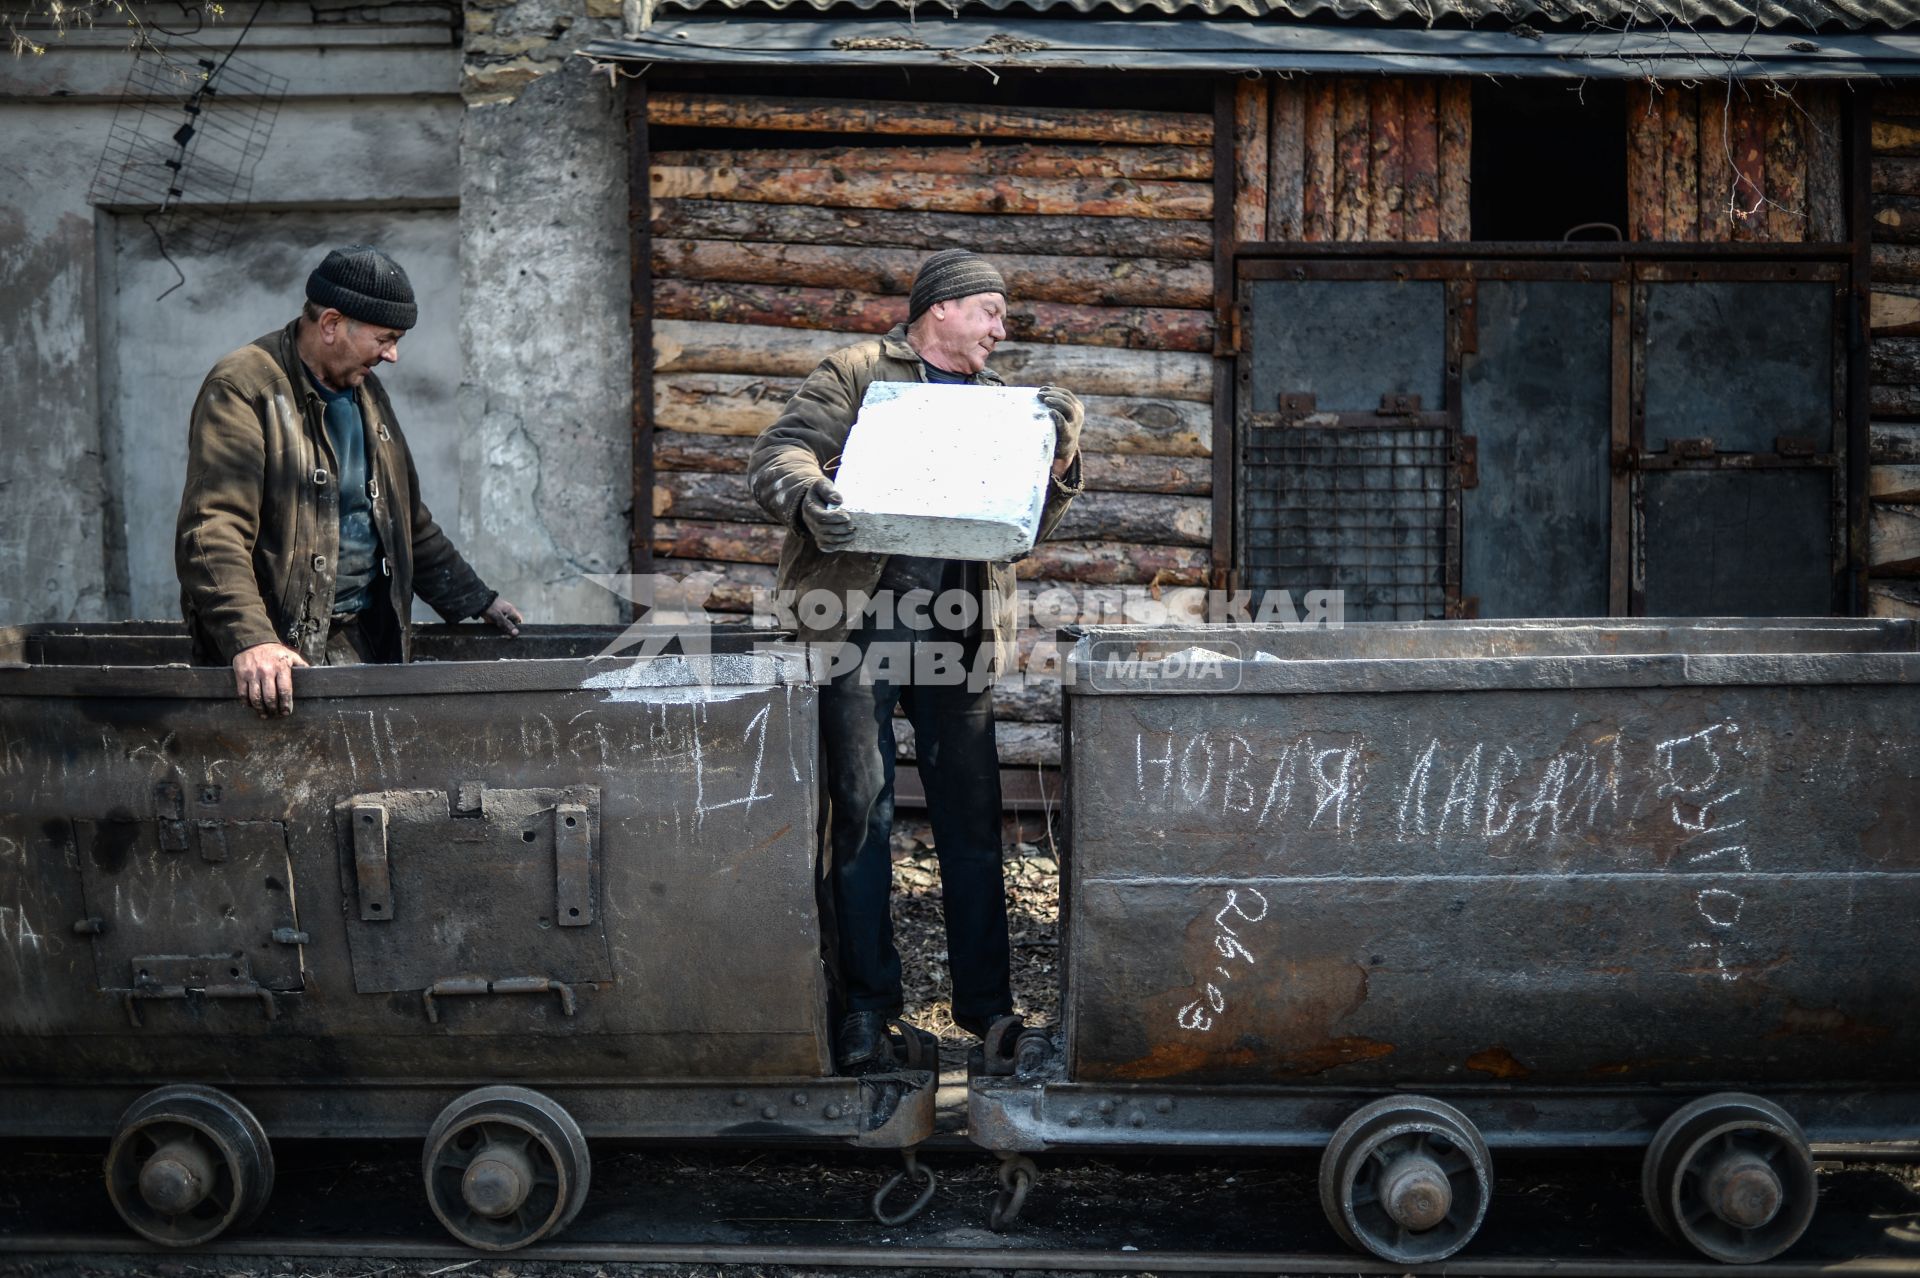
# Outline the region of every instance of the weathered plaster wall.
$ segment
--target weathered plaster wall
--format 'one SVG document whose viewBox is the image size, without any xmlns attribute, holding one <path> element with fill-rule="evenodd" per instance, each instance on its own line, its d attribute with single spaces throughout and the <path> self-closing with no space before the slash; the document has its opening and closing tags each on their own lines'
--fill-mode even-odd
<svg viewBox="0 0 1920 1278">
<path fill-rule="evenodd" d="M 459 377 L 458 160 L 460 62 L 456 10 L 427 2 L 368 7 L 268 1 L 239 54 L 289 84 L 229 251 L 204 258 L 176 251 L 188 284 L 162 298 L 173 279 L 136 212 L 94 207 L 88 197 L 133 65 L 126 32 L 84 29 L 48 43 L 45 55 L 10 61 L 0 87 L 0 346 L 6 360 L 0 395 L 0 623 L 177 616 L 170 553 L 191 400 L 212 360 L 293 317 L 306 273 L 330 244 L 355 239 L 394 242 L 423 296 L 423 330 L 403 346 L 403 364 L 388 381 L 422 462 L 423 489 L 445 523 L 458 526 L 462 477 L 452 465 L 462 433 L 452 402 Z M 229 4 L 221 23 L 202 32 L 202 43 L 223 50 L 238 36 L 251 8 Z M 146 17 L 175 29 L 193 24 L 154 5 Z M 152 108 L 165 120 L 180 104 L 155 100 Z"/>
<path fill-rule="evenodd" d="M 0 105 L 0 265 L 0 461 L 0 619 L 60 620 L 104 616 L 109 592 L 104 544 L 98 534 L 107 504 L 95 376 L 92 361 L 95 275 L 93 215 L 83 201 L 64 200 L 58 193 L 78 176 L 74 131 L 55 112 Z"/>
<path fill-rule="evenodd" d="M 590 0 L 523 0 L 519 4 L 469 6 L 460 212 L 464 353 L 459 403 L 468 445 L 462 510 L 476 512 L 476 523 L 461 530 L 475 559 L 487 562 L 490 583 L 549 620 L 613 620 L 622 601 L 582 577 L 626 569 L 630 521 L 631 394 L 626 149 L 622 94 L 572 53 L 589 38 L 617 32 L 617 4 Z"/>
<path fill-rule="evenodd" d="M 267 0 L 241 54 L 289 83 L 230 251 L 205 259 L 177 253 L 189 283 L 162 299 L 173 277 L 133 212 L 92 207 L 87 197 L 132 65 L 125 32 L 74 31 L 0 76 L 0 353 L 0 624 L 177 614 L 170 550 L 191 401 L 203 374 L 218 356 L 293 317 L 306 271 L 332 243 L 364 239 L 386 244 L 414 275 L 423 317 L 386 379 L 414 447 L 427 502 L 487 579 L 541 621 L 605 620 L 619 616 L 619 601 L 580 575 L 622 570 L 628 555 L 630 393 L 627 303 L 625 137 L 619 94 L 572 55 L 581 42 L 617 28 L 616 0 L 536 0 L 458 8 L 423 0 L 373 6 Z M 243 1 L 200 37 L 225 49 L 252 11 Z M 148 17 L 176 29 L 192 22 L 156 6 Z"/>
</svg>

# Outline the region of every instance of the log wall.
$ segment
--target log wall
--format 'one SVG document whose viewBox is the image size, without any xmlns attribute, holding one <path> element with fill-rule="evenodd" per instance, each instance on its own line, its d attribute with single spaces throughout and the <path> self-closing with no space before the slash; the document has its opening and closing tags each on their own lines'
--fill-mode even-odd
<svg viewBox="0 0 1920 1278">
<path fill-rule="evenodd" d="M 1871 205 L 1870 390 L 1869 553 L 1871 602 L 1875 614 L 1920 618 L 1920 89 L 1882 89 L 1874 94 L 1871 127 L 1870 193 Z"/>
<path fill-rule="evenodd" d="M 1830 87 L 1806 84 L 1784 88 L 1763 82 L 1727 81 L 1698 86 L 1637 82 L 1628 88 L 1628 238 L 1635 241 L 1726 242 L 1843 242 L 1849 239 L 1843 217 L 1840 98 Z"/>
<path fill-rule="evenodd" d="M 990 255 L 1010 281 L 1009 336 L 992 365 L 1011 384 L 1060 383 L 1081 395 L 1090 410 L 1083 440 L 1085 487 L 1058 536 L 1017 567 L 1025 589 L 1204 585 L 1210 567 L 1214 369 L 1213 113 L 943 105 L 656 92 L 648 94 L 648 127 L 697 141 L 649 156 L 653 339 L 651 545 L 657 572 L 714 574 L 713 611 L 745 612 L 756 589 L 769 590 L 784 530 L 768 523 L 744 483 L 750 444 L 824 355 L 904 320 L 913 273 L 928 252 L 957 245 Z M 1002 766 L 1057 763 L 1059 689 L 1045 680 L 998 689 Z M 701 131 L 721 129 L 756 133 L 748 147 L 704 144 Z M 1044 663 L 1051 627 L 1022 634 L 1021 649 Z M 911 757 L 911 733 L 901 734 L 902 758 Z"/>
<path fill-rule="evenodd" d="M 1236 86 L 1235 129 L 1236 178 L 1235 235 L 1242 241 L 1306 242 L 1413 242 L 1458 241 L 1470 239 L 1471 95 L 1468 81 L 1410 77 L 1297 78 L 1245 81 Z"/>
<path fill-rule="evenodd" d="M 1061 383 L 1087 400 L 1086 491 L 1058 538 L 1019 566 L 1029 588 L 1202 587 L 1209 578 L 1213 512 L 1216 189 L 1237 241 L 1462 241 L 1470 239 L 1471 92 L 1468 82 L 1414 77 L 1244 79 L 1233 86 L 1231 183 L 1214 181 L 1213 113 L 938 105 L 652 92 L 649 128 L 675 130 L 676 149 L 653 152 L 648 173 L 653 360 L 650 403 L 650 545 L 660 571 L 713 573 L 715 610 L 744 613 L 755 590 L 770 589 L 781 537 L 748 495 L 743 474 L 752 440 L 824 355 L 903 320 L 912 275 L 926 253 L 955 245 L 990 254 L 1009 278 L 1014 304 L 995 368 L 1013 384 Z M 1817 86 L 1735 92 L 1676 85 L 1635 85 L 1628 96 L 1630 238 L 1645 241 L 1845 242 L 1839 94 Z M 1872 553 L 1874 610 L 1920 616 L 1920 91 L 1882 92 L 1873 130 Z M 1058 692 L 1044 684 L 1000 690 L 1007 763 L 1052 763 Z M 1022 635 L 1024 651 L 1045 650 L 1048 630 Z"/>
</svg>

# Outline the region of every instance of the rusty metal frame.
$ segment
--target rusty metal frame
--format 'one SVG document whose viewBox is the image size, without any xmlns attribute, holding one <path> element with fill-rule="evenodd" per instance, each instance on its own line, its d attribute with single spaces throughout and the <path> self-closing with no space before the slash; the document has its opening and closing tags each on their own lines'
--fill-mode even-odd
<svg viewBox="0 0 1920 1278">
<path fill-rule="evenodd" d="M 1841 457 L 1833 452 L 1801 455 L 1787 454 L 1719 454 L 1697 457 L 1684 455 L 1654 454 L 1633 458 L 1630 468 L 1635 472 L 1768 470 L 1781 469 L 1832 469 L 1839 473 L 1843 470 Z"/>
<path fill-rule="evenodd" d="M 1612 281 L 1610 352 L 1611 385 L 1610 428 L 1612 458 L 1628 456 L 1632 447 L 1634 420 L 1631 407 L 1632 297 L 1630 281 L 1624 277 Z M 1627 616 L 1631 610 L 1631 587 L 1634 577 L 1631 569 L 1633 504 L 1631 478 L 1624 467 L 1611 465 L 1609 477 L 1610 496 L 1608 602 L 1610 616 Z"/>
<path fill-rule="evenodd" d="M 864 1076 L 674 1080 L 583 1079 L 536 1076 L 511 1080 L 536 1089 L 562 1105 L 590 1139 L 678 1140 L 735 1137 L 759 1143 L 838 1143 L 865 1149 L 912 1146 L 933 1133 L 935 1076 L 924 1072 Z M 469 1088 L 490 1080 L 423 1083 L 380 1078 L 332 1078 L 282 1082 L 209 1080 L 247 1106 L 276 1139 L 420 1139 L 440 1111 Z M 86 1083 L 51 1078 L 10 1080 L 0 1091 L 0 1130 L 15 1139 L 97 1139 L 112 1130 L 129 1103 L 154 1085 L 152 1080 L 103 1079 Z"/>
<path fill-rule="evenodd" d="M 1058 814 L 1062 806 L 1062 777 L 1057 771 L 1030 765 L 1009 765 L 999 769 L 1003 812 Z M 924 784 L 916 767 L 901 767 L 896 774 L 894 792 L 895 810 L 927 810 Z"/>
<path fill-rule="evenodd" d="M 1297 426 L 1346 430 L 1365 429 L 1446 429 L 1449 424 L 1449 414 L 1444 410 L 1413 409 L 1400 411 L 1383 404 L 1379 411 L 1344 411 L 1322 412 L 1309 406 L 1275 412 L 1253 410 L 1245 414 L 1246 423 L 1251 430 L 1280 429 Z M 1296 397 L 1283 395 L 1283 403 Z"/>
<path fill-rule="evenodd" d="M 1455 252 L 1444 258 L 1394 259 L 1376 255 L 1362 255 L 1347 259 L 1323 257 L 1269 258 L 1241 258 L 1240 275 L 1241 279 L 1446 281 L 1461 280 L 1602 280 L 1614 278 L 1623 267 L 1618 259 L 1567 258 L 1563 260 L 1481 260 L 1461 253 L 1458 245 L 1449 245 Z"/>
<path fill-rule="evenodd" d="M 1647 294 L 1646 282 L 1630 277 L 1628 331 L 1628 393 L 1630 418 L 1626 453 L 1615 460 L 1614 471 L 1623 474 L 1628 493 L 1629 519 L 1627 532 L 1628 578 L 1627 616 L 1645 616 L 1646 550 L 1645 482 L 1633 471 L 1631 460 L 1645 455 Z"/>
<path fill-rule="evenodd" d="M 1871 412 L 1870 321 L 1872 203 L 1870 170 L 1873 88 L 1869 85 L 1851 93 L 1843 167 L 1848 180 L 1846 212 L 1852 255 L 1852 275 L 1845 308 L 1847 326 L 1845 347 L 1848 383 L 1845 389 L 1847 456 L 1845 475 L 1846 511 L 1846 602 L 1851 616 L 1871 613 L 1870 585 L 1870 416 Z"/>
<path fill-rule="evenodd" d="M 1237 441 L 1236 397 L 1236 366 L 1244 373 L 1242 311 L 1235 268 L 1234 214 L 1236 201 L 1234 144 L 1235 96 L 1233 79 L 1223 77 L 1215 84 L 1213 158 L 1213 248 L 1215 336 L 1212 387 L 1212 510 L 1209 587 L 1218 592 L 1236 588 L 1235 546 L 1244 540 L 1237 535 L 1238 503 L 1236 499 Z"/>
<path fill-rule="evenodd" d="M 1655 242 L 1581 241 L 1487 241 L 1465 242 L 1348 243 L 1344 242 L 1262 242 L 1243 245 L 1238 252 L 1243 263 L 1263 259 L 1335 261 L 1387 260 L 1397 263 L 1468 260 L 1490 263 L 1564 260 L 1605 262 L 1677 260 L 1742 262 L 1817 261 L 1847 263 L 1849 246 L 1813 243 Z"/>
<path fill-rule="evenodd" d="M 373 664 L 301 670 L 295 681 L 301 696 L 392 700 L 475 692 L 577 691 L 589 676 L 622 669 L 647 659 L 625 651 L 610 657 L 600 655 L 624 638 L 632 645 L 652 642 L 667 656 L 685 652 L 672 627 L 630 629 L 617 623 L 565 624 L 523 625 L 519 639 L 509 639 L 483 624 L 417 626 L 414 664 Z M 190 641 L 181 622 L 134 621 L 103 623 L 51 623 L 0 628 L 0 671 L 8 666 L 6 691 L 11 696 L 232 701 L 233 677 L 225 668 L 186 666 Z M 685 656 L 695 674 L 712 685 L 748 685 L 765 676 L 796 685 L 806 682 L 804 654 L 784 644 L 791 632 L 728 625 L 699 636 L 707 651 Z"/>
<path fill-rule="evenodd" d="M 1864 438 L 1856 443 L 1851 425 L 1856 420 L 1865 426 L 1864 409 L 1856 415 L 1850 396 L 1856 385 L 1864 397 L 1870 375 L 1865 358 L 1865 343 L 1851 340 L 1857 322 L 1855 287 L 1869 276 L 1863 271 L 1850 280 L 1844 275 L 1834 284 L 1832 311 L 1832 368 L 1830 450 L 1823 463 L 1832 468 L 1830 535 L 1832 571 L 1830 610 L 1839 615 L 1862 615 L 1865 609 L 1864 591 L 1855 589 L 1854 554 L 1856 544 L 1864 548 L 1864 540 L 1852 536 L 1852 524 L 1868 507 L 1864 466 L 1867 448 Z"/>
<path fill-rule="evenodd" d="M 1477 281 L 1470 278 L 1445 283 L 1446 317 L 1444 339 L 1444 392 L 1446 399 L 1446 433 L 1448 465 L 1444 482 L 1442 581 L 1445 617 L 1451 619 L 1478 617 L 1478 598 L 1462 598 L 1463 520 L 1463 468 L 1468 447 L 1463 433 L 1461 404 L 1463 356 L 1478 350 Z"/>
<path fill-rule="evenodd" d="M 1031 1080 L 992 1078 L 976 1074 L 969 1080 L 968 1127 L 974 1141 L 990 1150 L 1035 1152 L 1058 1148 L 1318 1149 L 1325 1146 L 1341 1120 L 1382 1092 L 1351 1087 L 1254 1085 L 1223 1087 L 1074 1083 L 1055 1076 Z M 1694 1095 L 1712 1089 L 1536 1088 L 1519 1095 L 1512 1088 L 1424 1085 L 1421 1089 L 1465 1111 L 1492 1147 L 1513 1149 L 1636 1148 L 1647 1145 L 1661 1122 Z M 1879 1158 L 1920 1151 L 1920 1092 L 1913 1089 L 1813 1088 L 1768 1088 L 1768 1095 L 1790 1108 L 1816 1147 L 1850 1150 L 1868 1148 Z"/>
<path fill-rule="evenodd" d="M 629 191 L 627 214 L 629 223 L 631 350 L 631 474 L 630 573 L 641 574 L 653 571 L 653 435 L 654 367 L 652 321 L 653 312 L 651 254 L 650 146 L 645 77 L 635 76 L 625 80 Z"/>
<path fill-rule="evenodd" d="M 1794 261 L 1768 259 L 1737 262 L 1719 261 L 1638 261 L 1633 264 L 1636 278 L 1659 283 L 1684 282 L 1844 282 L 1847 277 L 1849 264 L 1841 260 Z"/>
<path fill-rule="evenodd" d="M 1669 253 L 1656 256 L 1618 252 L 1607 256 L 1564 254 L 1521 260 L 1505 257 L 1485 259 L 1461 253 L 1455 245 L 1452 255 L 1442 258 L 1394 259 L 1372 254 L 1336 259 L 1327 256 L 1241 257 L 1238 270 L 1241 279 L 1542 280 L 1607 280 L 1630 268 L 1648 279 L 1663 282 L 1693 280 L 1744 280 L 1843 281 L 1850 265 L 1833 250 L 1779 257 L 1769 254 L 1742 254 L 1738 260 L 1679 259 Z"/>
</svg>

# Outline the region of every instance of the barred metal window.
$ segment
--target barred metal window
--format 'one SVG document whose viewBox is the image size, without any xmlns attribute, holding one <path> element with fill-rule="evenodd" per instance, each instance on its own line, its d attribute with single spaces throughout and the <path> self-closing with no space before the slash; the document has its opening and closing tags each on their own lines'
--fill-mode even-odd
<svg viewBox="0 0 1920 1278">
<path fill-rule="evenodd" d="M 1444 427 L 1384 428 L 1278 425 L 1251 431 L 1245 451 L 1246 583 L 1248 589 L 1343 590 L 1347 618 L 1372 620 L 1417 620 L 1445 614 L 1447 433 Z"/>
<path fill-rule="evenodd" d="M 1248 590 L 1341 590 L 1345 617 L 1356 620 L 1415 620 L 1447 616 L 1450 532 L 1448 496 L 1450 442 L 1446 284 L 1439 280 L 1260 278 L 1248 287 L 1251 354 L 1243 366 L 1237 482 L 1240 584 Z"/>
</svg>

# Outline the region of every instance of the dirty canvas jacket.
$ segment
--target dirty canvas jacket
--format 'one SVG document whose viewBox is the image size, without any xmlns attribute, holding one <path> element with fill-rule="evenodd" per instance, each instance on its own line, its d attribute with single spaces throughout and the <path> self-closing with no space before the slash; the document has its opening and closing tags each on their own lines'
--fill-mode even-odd
<svg viewBox="0 0 1920 1278">
<path fill-rule="evenodd" d="M 338 466 L 324 424 L 322 400 L 303 370 L 295 346 L 296 322 L 221 359 L 204 381 L 192 415 L 186 479 L 176 530 L 176 567 L 196 660 L 226 664 L 243 649 L 266 642 L 281 641 L 313 665 L 322 663 L 335 588 L 339 525 Z M 415 592 L 449 621 L 482 613 L 494 596 L 452 545 L 418 497 L 416 471 L 390 402 L 376 377 L 368 376 L 356 395 L 365 430 L 373 521 L 382 557 L 370 627 L 384 661 L 410 658 L 410 605 Z"/>
<path fill-rule="evenodd" d="M 756 501 L 787 529 L 778 571 L 777 589 L 801 595 L 813 590 L 827 590 L 844 601 L 851 591 L 874 592 L 889 556 L 858 552 L 823 552 L 800 518 L 803 499 L 820 477 L 833 477 L 866 391 L 873 382 L 924 382 L 923 362 L 906 339 L 906 326 L 897 326 L 886 335 L 855 344 L 828 356 L 808 377 L 771 426 L 758 436 L 749 464 L 749 482 Z M 1008 562 L 987 564 L 981 626 L 992 645 L 992 670 L 1009 670 L 1013 655 L 1016 595 L 1013 569 Z M 1051 479 L 1037 537 L 1049 536 L 1081 489 L 1081 462 L 1077 455 L 1063 478 Z M 853 624 L 843 613 L 835 626 L 813 630 L 802 621 L 799 638 L 810 643 L 835 643 L 845 639 Z M 973 385 L 1003 385 L 1002 380 L 989 370 L 972 376 Z"/>
</svg>

